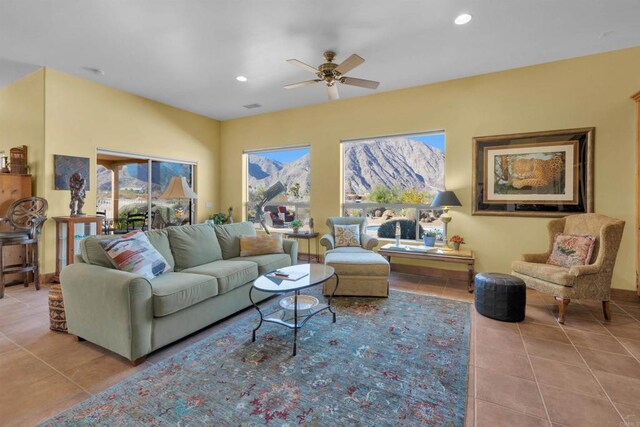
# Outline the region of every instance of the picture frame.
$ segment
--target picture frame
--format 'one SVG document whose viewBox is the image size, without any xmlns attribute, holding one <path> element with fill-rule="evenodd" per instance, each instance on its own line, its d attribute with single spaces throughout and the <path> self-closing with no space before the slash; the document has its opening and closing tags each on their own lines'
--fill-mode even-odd
<svg viewBox="0 0 640 427">
<path fill-rule="evenodd" d="M 69 190 L 69 179 L 73 173 L 78 172 L 85 180 L 85 190 L 90 191 L 90 158 L 61 155 L 54 155 L 54 190 Z"/>
<path fill-rule="evenodd" d="M 551 217 L 560 217 L 571 214 L 594 212 L 593 185 L 593 156 L 595 127 L 478 137 L 473 138 L 472 215 Z"/>
</svg>

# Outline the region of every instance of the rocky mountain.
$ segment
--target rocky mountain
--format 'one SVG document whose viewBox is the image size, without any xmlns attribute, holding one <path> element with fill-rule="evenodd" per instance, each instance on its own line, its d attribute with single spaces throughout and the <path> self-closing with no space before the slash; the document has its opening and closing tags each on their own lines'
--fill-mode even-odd
<svg viewBox="0 0 640 427">
<path fill-rule="evenodd" d="M 387 187 L 414 188 L 420 191 L 439 190 L 444 188 L 444 151 L 408 138 L 396 138 L 392 140 L 386 139 L 377 139 L 356 143 L 345 143 L 345 192 L 363 196 L 378 184 Z M 297 182 L 300 186 L 300 195 L 305 194 L 309 189 L 310 171 L 309 153 L 293 162 L 283 163 L 257 155 L 248 155 L 249 189 L 266 188 L 280 180 L 289 188 Z"/>
<path fill-rule="evenodd" d="M 167 186 L 172 176 L 184 176 L 188 175 L 190 166 L 182 164 L 167 162 L 155 162 L 152 167 L 152 177 L 153 179 L 152 190 L 154 194 L 161 193 Z M 119 177 L 119 187 L 122 189 L 128 189 L 136 191 L 147 192 L 148 167 L 144 165 L 130 164 L 132 165 L 126 165 L 120 170 Z M 111 171 L 103 166 L 98 164 L 97 171 L 98 192 L 111 192 Z"/>
<path fill-rule="evenodd" d="M 310 162 L 309 153 L 289 163 L 284 163 L 257 155 L 248 155 L 249 190 L 254 190 L 262 187 L 267 188 L 279 180 L 289 189 L 297 183 L 299 186 L 299 193 L 302 199 L 308 193 L 310 186 Z"/>
<path fill-rule="evenodd" d="M 414 188 L 421 191 L 438 190 L 444 189 L 444 151 L 408 138 L 395 138 L 391 139 L 374 139 L 367 142 L 346 143 L 345 152 L 345 192 L 360 195 L 364 195 L 377 185 L 382 185 L 388 188 L 396 186 L 403 188 Z"/>
</svg>

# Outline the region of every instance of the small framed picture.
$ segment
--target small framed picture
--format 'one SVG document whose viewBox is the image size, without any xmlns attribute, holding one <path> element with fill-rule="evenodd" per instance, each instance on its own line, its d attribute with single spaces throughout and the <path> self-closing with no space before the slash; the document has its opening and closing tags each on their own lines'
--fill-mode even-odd
<svg viewBox="0 0 640 427">
<path fill-rule="evenodd" d="M 556 217 L 577 213 L 593 212 L 593 160 L 594 128 L 583 128 L 563 130 L 482 137 L 473 138 L 473 215 L 536 216 Z"/>
</svg>

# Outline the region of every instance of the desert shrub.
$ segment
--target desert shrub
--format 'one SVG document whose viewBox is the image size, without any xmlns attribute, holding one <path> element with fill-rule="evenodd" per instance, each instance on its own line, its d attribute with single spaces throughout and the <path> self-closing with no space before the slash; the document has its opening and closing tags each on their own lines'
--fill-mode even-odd
<svg viewBox="0 0 640 427">
<path fill-rule="evenodd" d="M 371 190 L 368 196 L 368 198 L 370 201 L 382 203 L 400 203 L 400 190 L 396 188 L 388 188 L 382 185 L 375 185 Z"/>
<path fill-rule="evenodd" d="M 378 232 L 378 237 L 383 238 L 395 238 L 396 223 L 400 223 L 401 233 L 401 239 L 416 240 L 416 221 L 412 220 L 397 220 L 395 221 L 389 221 L 384 223 L 379 227 Z M 420 226 L 419 231 L 420 238 L 422 236 L 423 232 L 422 226 Z"/>
</svg>

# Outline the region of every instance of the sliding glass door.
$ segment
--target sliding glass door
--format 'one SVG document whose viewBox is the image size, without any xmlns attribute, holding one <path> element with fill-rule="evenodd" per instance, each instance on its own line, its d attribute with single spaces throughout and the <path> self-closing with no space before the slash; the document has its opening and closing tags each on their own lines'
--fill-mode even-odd
<svg viewBox="0 0 640 427">
<path fill-rule="evenodd" d="M 98 184 L 96 204 L 96 213 L 105 216 L 105 233 L 122 233 L 136 229 L 159 229 L 169 226 L 195 223 L 195 205 L 190 198 L 167 197 L 167 190 L 173 177 L 179 181 L 183 178 L 188 188 L 194 190 L 195 165 L 190 163 L 110 152 L 99 149 L 97 156 L 97 180 Z"/>
</svg>

